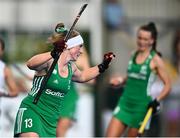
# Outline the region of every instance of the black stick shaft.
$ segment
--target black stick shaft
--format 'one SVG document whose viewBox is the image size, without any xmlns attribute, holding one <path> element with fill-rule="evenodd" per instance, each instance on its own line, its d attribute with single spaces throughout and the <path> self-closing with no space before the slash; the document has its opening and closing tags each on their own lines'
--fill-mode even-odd
<svg viewBox="0 0 180 138">
<path fill-rule="evenodd" d="M 71 32 L 72 34 L 73 29 L 80 17 L 83 11 L 84 11 L 88 4 L 84 4 L 81 8 L 76 18 L 73 23 L 73 24 L 70 29 L 65 38 L 65 43 L 67 41 L 70 36 Z"/>
<path fill-rule="evenodd" d="M 37 104 L 38 101 L 43 91 L 44 90 L 47 83 L 53 71 L 58 60 L 61 53 L 59 53 L 59 55 L 55 57 L 53 62 L 49 70 L 43 80 L 40 88 L 35 98 L 34 99 L 33 103 L 36 104 Z"/>
<path fill-rule="evenodd" d="M 45 88 L 48 81 L 53 71 L 58 60 L 60 55 L 62 54 L 60 52 L 54 59 L 54 60 L 51 66 L 43 80 L 40 88 L 37 94 L 34 99 L 33 103 L 36 104 L 37 104 L 38 101 L 42 93 Z M 88 4 L 84 4 L 81 8 L 76 18 L 73 23 L 73 24 L 65 37 L 65 41 L 66 43 L 69 38 L 73 30 L 73 28 L 74 28 L 82 13 L 84 11 Z"/>
</svg>

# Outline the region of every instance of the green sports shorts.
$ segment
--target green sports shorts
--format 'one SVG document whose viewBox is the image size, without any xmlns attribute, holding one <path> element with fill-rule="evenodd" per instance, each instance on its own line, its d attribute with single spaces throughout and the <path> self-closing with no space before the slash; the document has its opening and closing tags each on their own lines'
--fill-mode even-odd
<svg viewBox="0 0 180 138">
<path fill-rule="evenodd" d="M 76 108 L 77 100 L 73 100 L 75 101 L 72 101 L 65 105 L 63 109 L 62 107 L 62 111 L 60 115 L 60 118 L 69 118 L 75 120 L 76 120 L 76 115 L 75 117 L 76 112 Z"/>
<path fill-rule="evenodd" d="M 134 103 L 130 101 L 125 100 L 123 97 L 119 100 L 119 102 L 113 113 L 113 116 L 119 120 L 123 123 L 132 128 L 139 128 L 142 123 L 143 120 L 147 111 L 147 107 L 146 107 L 147 105 L 146 104 L 142 104 Z"/>
<path fill-rule="evenodd" d="M 67 97 L 63 103 L 62 110 L 61 111 L 60 118 L 69 118 L 74 120 L 78 119 L 76 117 L 76 112 L 77 106 L 78 98 L 70 98 L 68 99 Z"/>
<path fill-rule="evenodd" d="M 73 84 L 71 88 L 71 89 L 66 95 L 64 98 L 64 99 L 62 103 L 62 107 L 60 115 L 60 118 L 69 118 L 75 120 L 77 119 L 76 116 L 77 103 L 79 98 L 79 95 L 75 86 Z"/>
<path fill-rule="evenodd" d="M 145 116 L 145 114 L 140 113 L 136 113 L 128 112 L 122 109 L 119 108 L 121 107 L 116 107 L 114 111 L 113 116 L 119 120 L 123 123 L 132 128 L 139 128 L 142 123 L 143 120 Z"/>
<path fill-rule="evenodd" d="M 20 135 L 18 134 L 29 132 L 33 132 L 37 133 L 40 137 L 56 137 L 56 126 L 51 126 L 50 128 L 48 123 L 39 115 L 27 105 L 26 105 L 22 103 L 18 111 L 15 122 L 14 132 L 14 136 L 17 137 Z"/>
</svg>

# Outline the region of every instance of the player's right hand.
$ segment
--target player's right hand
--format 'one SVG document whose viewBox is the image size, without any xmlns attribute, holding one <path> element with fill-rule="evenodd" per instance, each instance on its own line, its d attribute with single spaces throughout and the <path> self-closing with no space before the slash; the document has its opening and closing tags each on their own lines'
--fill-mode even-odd
<svg viewBox="0 0 180 138">
<path fill-rule="evenodd" d="M 115 58 L 115 54 L 113 52 L 109 52 L 105 54 L 104 55 L 103 62 L 102 63 L 98 65 L 99 71 L 101 73 L 103 73 L 109 66 L 113 58 L 114 59 Z"/>
<path fill-rule="evenodd" d="M 54 43 L 53 44 L 54 47 L 52 51 L 51 50 L 51 55 L 54 59 L 57 55 L 58 56 L 59 53 L 61 53 L 66 49 L 67 45 L 66 45 L 64 40 L 59 40 L 61 41 L 58 41 Z"/>
</svg>

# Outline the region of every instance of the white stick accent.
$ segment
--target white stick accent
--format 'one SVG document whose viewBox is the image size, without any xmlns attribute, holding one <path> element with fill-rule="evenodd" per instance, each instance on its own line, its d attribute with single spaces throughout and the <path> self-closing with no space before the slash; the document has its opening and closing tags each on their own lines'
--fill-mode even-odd
<svg viewBox="0 0 180 138">
<path fill-rule="evenodd" d="M 67 49 L 69 49 L 80 45 L 84 43 L 83 38 L 82 39 L 81 35 L 79 35 L 77 36 L 72 38 L 67 41 L 66 44 L 68 46 Z"/>
</svg>

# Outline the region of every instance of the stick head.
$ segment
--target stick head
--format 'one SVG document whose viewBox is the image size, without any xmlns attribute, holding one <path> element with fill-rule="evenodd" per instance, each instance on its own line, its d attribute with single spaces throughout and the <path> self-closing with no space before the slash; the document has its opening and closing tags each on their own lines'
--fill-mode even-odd
<svg viewBox="0 0 180 138">
<path fill-rule="evenodd" d="M 84 4 L 81 8 L 79 14 L 78 15 L 80 16 L 87 6 L 89 4 Z"/>
</svg>

